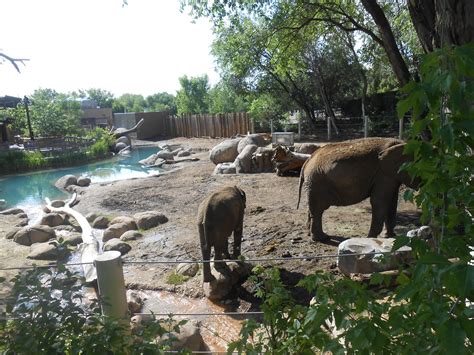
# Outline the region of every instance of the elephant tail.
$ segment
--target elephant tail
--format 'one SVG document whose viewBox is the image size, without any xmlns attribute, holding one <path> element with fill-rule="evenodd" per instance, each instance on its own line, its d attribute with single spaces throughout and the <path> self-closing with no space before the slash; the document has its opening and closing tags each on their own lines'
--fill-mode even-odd
<svg viewBox="0 0 474 355">
<path fill-rule="evenodd" d="M 306 162 L 305 162 L 302 167 L 301 169 L 299 181 L 298 195 L 298 199 L 296 209 L 300 209 L 299 208 L 301 193 L 302 186 L 304 182 L 304 168 L 306 164 Z"/>
</svg>

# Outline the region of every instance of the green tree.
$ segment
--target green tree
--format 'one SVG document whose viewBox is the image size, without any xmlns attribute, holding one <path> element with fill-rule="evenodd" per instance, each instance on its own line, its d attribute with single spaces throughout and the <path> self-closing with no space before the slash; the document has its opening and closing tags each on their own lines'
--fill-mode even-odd
<svg viewBox="0 0 474 355">
<path fill-rule="evenodd" d="M 177 113 L 179 114 L 188 113 L 197 114 L 208 113 L 208 101 L 209 89 L 208 76 L 206 75 L 188 78 L 186 75 L 179 78 L 179 80 L 181 87 L 177 93 L 176 99 Z"/>
<path fill-rule="evenodd" d="M 219 113 L 242 112 L 246 111 L 248 108 L 247 100 L 244 96 L 236 92 L 233 87 L 226 82 L 222 81 L 210 89 L 209 94 L 209 113 L 215 114 Z"/>
<path fill-rule="evenodd" d="M 143 96 L 141 95 L 127 93 L 122 95 L 114 101 L 112 106 L 113 112 L 120 113 L 129 112 L 143 112 L 147 110 L 147 103 Z"/>
<path fill-rule="evenodd" d="M 162 111 L 166 110 L 172 115 L 176 115 L 177 111 L 176 103 L 176 99 L 173 95 L 166 92 L 160 92 L 162 93 L 157 93 L 146 97 L 147 109 L 150 111 Z"/>
<path fill-rule="evenodd" d="M 104 108 L 112 108 L 114 103 L 115 99 L 114 95 L 110 92 L 106 90 L 97 88 L 92 88 L 90 89 L 84 90 L 80 90 L 79 92 L 81 97 L 84 98 L 90 99 L 95 101 L 99 107 Z"/>
<path fill-rule="evenodd" d="M 70 134 L 79 134 L 82 130 L 80 123 L 80 119 L 82 115 L 82 111 L 79 102 L 73 99 L 70 95 L 59 93 L 52 89 L 37 89 L 29 99 L 30 103 L 29 107 L 32 126 L 35 136 L 62 136 Z M 20 120 L 24 122 L 24 114 L 20 108 L 17 111 L 21 116 Z"/>
</svg>

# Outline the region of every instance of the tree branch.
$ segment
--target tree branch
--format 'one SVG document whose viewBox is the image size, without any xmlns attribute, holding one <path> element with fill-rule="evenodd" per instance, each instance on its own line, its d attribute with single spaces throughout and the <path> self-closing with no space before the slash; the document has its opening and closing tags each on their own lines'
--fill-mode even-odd
<svg viewBox="0 0 474 355">
<path fill-rule="evenodd" d="M 20 69 L 17 63 L 17 62 L 22 64 L 25 65 L 24 61 L 29 61 L 29 59 L 23 58 L 13 58 L 5 54 L 0 52 L 0 57 L 2 57 L 12 64 L 14 66 L 18 73 L 20 73 Z"/>
</svg>

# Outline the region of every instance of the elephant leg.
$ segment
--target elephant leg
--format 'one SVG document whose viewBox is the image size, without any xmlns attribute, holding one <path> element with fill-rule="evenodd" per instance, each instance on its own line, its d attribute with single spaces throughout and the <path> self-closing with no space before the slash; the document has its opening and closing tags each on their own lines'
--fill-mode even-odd
<svg viewBox="0 0 474 355">
<path fill-rule="evenodd" d="M 322 216 L 324 212 L 328 207 L 322 206 L 316 203 L 314 203 L 312 198 L 309 202 L 309 217 L 311 221 L 310 233 L 313 241 L 323 241 L 329 238 L 329 236 L 323 232 L 322 225 Z"/>
<path fill-rule="evenodd" d="M 239 220 L 237 224 L 237 226 L 233 233 L 234 238 L 233 249 L 233 259 L 237 259 L 241 254 L 241 244 L 243 232 L 243 212 L 242 210 L 239 216 Z"/>
<path fill-rule="evenodd" d="M 309 210 L 310 209 L 308 209 L 306 225 L 308 233 L 308 236 L 311 236 L 311 225 L 312 221 L 311 214 Z"/>
<path fill-rule="evenodd" d="M 228 243 L 227 238 L 226 236 L 225 240 L 221 241 L 215 245 L 215 255 L 214 259 L 215 263 L 215 269 L 221 270 L 225 268 L 226 265 L 225 262 L 218 262 L 222 260 L 223 260 L 227 253 L 228 256 Z"/>
<path fill-rule="evenodd" d="M 395 237 L 394 229 L 396 224 L 396 215 L 397 211 L 398 201 L 399 188 L 397 188 L 393 193 L 389 204 L 386 218 L 385 222 L 386 232 L 386 237 L 391 238 Z"/>
<path fill-rule="evenodd" d="M 198 226 L 202 256 L 204 261 L 209 261 L 210 259 L 210 246 L 206 239 L 205 231 L 204 229 L 204 225 L 200 224 Z M 204 262 L 203 265 L 203 281 L 206 282 L 210 282 L 214 280 L 215 279 L 210 270 L 210 263 L 208 262 Z"/>
<path fill-rule="evenodd" d="M 384 222 L 386 219 L 389 205 L 391 201 L 390 200 L 391 194 L 385 197 L 385 199 L 383 195 L 373 195 L 370 197 L 370 201 L 372 209 L 372 217 L 371 224 L 368 236 L 370 238 L 376 238 L 382 231 Z"/>
</svg>

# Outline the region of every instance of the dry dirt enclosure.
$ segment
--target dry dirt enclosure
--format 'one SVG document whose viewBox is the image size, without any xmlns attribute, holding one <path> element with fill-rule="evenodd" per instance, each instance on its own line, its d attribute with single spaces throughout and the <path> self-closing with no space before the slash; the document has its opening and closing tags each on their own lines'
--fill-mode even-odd
<svg viewBox="0 0 474 355">
<path fill-rule="evenodd" d="M 326 243 L 313 242 L 307 234 L 306 225 L 306 202 L 303 196 L 301 208 L 296 210 L 298 187 L 298 176 L 280 177 L 273 173 L 234 175 L 213 175 L 214 165 L 209 159 L 208 150 L 221 141 L 214 139 L 195 139 L 177 138 L 156 143 L 192 147 L 200 161 L 176 164 L 175 170 L 156 177 L 126 180 L 103 184 L 92 184 L 80 197 L 80 201 L 74 208 L 84 214 L 94 212 L 111 217 L 152 210 L 162 211 L 168 218 L 168 222 L 154 229 L 145 232 L 144 238 L 130 242 L 132 249 L 123 259 L 131 261 L 179 260 L 201 259 L 196 221 L 197 208 L 204 197 L 221 186 L 235 184 L 240 186 L 247 194 L 247 207 L 245 212 L 242 254 L 247 258 L 262 258 L 332 254 L 336 252 L 338 243 L 346 238 L 367 236 L 370 223 L 370 206 L 367 200 L 359 204 L 345 207 L 331 207 L 324 215 L 323 223 L 326 232 L 335 238 Z M 146 264 L 124 264 L 125 280 L 129 288 L 142 289 L 165 289 L 193 296 L 203 296 L 201 273 L 181 284 L 170 284 L 168 278 L 177 264 Z M 336 271 L 336 260 L 332 258 L 320 260 L 292 260 L 261 262 L 266 265 L 275 265 L 284 270 L 284 280 L 291 285 L 302 276 L 320 269 Z M 5 229 L 0 227 L 2 266 L 19 266 L 31 263 L 18 250 L 13 241 L 4 239 Z M 403 232 L 417 225 L 419 215 L 415 206 L 400 199 L 396 232 Z"/>
<path fill-rule="evenodd" d="M 95 212 L 113 216 L 124 214 L 129 215 L 138 212 L 152 209 L 161 211 L 169 218 L 169 222 L 147 233 L 144 239 L 130 242 L 133 248 L 124 259 L 137 261 L 201 259 L 199 239 L 195 220 L 199 203 L 209 194 L 221 186 L 235 184 L 240 186 L 247 194 L 247 206 L 244 219 L 244 233 L 241 253 L 247 258 L 263 258 L 325 254 L 334 254 L 337 249 L 337 244 L 345 238 L 367 236 L 370 223 L 370 207 L 368 200 L 353 206 L 331 208 L 325 213 L 323 222 L 326 233 L 336 237 L 329 243 L 312 242 L 306 231 L 306 202 L 304 198 L 301 208 L 296 210 L 298 187 L 298 176 L 280 177 L 273 173 L 234 175 L 212 175 L 214 164 L 208 159 L 208 150 L 222 140 L 208 139 L 190 139 L 180 138 L 159 142 L 159 144 L 177 144 L 194 149 L 200 161 L 181 163 L 177 170 L 157 177 L 120 181 L 89 188 L 81 198 L 81 202 L 75 208 L 84 213 Z M 129 287 L 147 289 L 168 289 L 196 296 L 202 295 L 201 273 L 181 285 L 170 285 L 167 279 L 177 265 L 173 264 L 125 264 L 125 278 Z M 320 269 L 335 269 L 335 259 L 312 260 L 291 260 L 263 262 L 267 265 L 275 265 L 289 272 L 284 273 L 290 284 L 300 277 Z M 397 232 L 401 233 L 414 227 L 418 221 L 418 214 L 415 206 L 400 199 Z"/>
</svg>

